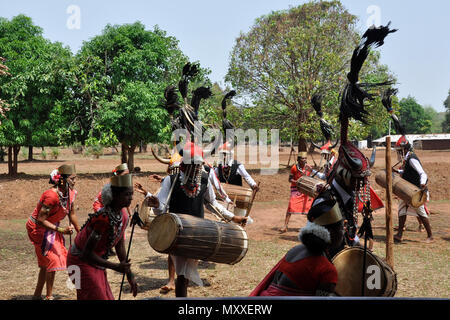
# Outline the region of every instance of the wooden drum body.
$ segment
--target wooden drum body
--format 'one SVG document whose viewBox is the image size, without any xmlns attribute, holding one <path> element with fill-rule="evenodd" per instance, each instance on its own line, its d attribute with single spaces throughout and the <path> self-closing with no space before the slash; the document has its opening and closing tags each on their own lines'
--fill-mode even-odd
<svg viewBox="0 0 450 320">
<path fill-rule="evenodd" d="M 253 190 L 252 189 L 240 186 L 228 184 L 222 184 L 223 187 L 228 196 L 236 205 L 234 209 L 234 214 L 240 216 L 245 216 L 247 212 L 251 207 L 252 203 Z"/>
<path fill-rule="evenodd" d="M 247 252 L 248 248 L 248 238 L 246 232 L 241 226 L 231 223 L 226 223 L 204 219 L 184 214 L 178 214 L 168 213 L 157 216 L 150 225 L 148 236 L 148 240 L 150 245 L 155 251 L 195 259 L 227 264 L 235 264 L 242 260 Z"/>
<path fill-rule="evenodd" d="M 338 272 L 338 282 L 335 290 L 338 295 L 343 296 L 361 296 L 362 292 L 362 280 L 364 249 L 360 247 L 351 247 L 341 251 L 331 260 Z M 375 297 L 393 297 L 397 290 L 397 281 L 396 274 L 390 266 L 386 262 L 369 251 L 366 254 L 364 296 Z"/>
<path fill-rule="evenodd" d="M 297 180 L 297 187 L 298 191 L 309 196 L 313 198 L 316 198 L 319 193 L 318 190 L 318 186 L 322 186 L 326 183 L 324 181 L 311 177 L 304 175 Z"/>
<path fill-rule="evenodd" d="M 416 208 L 420 207 L 426 202 L 427 198 L 427 192 L 423 192 L 420 188 L 402 178 L 394 172 L 392 174 L 392 189 L 394 194 L 408 204 Z M 385 188 L 387 187 L 386 178 L 386 170 L 381 170 L 376 174 L 375 179 L 377 183 L 382 187 Z"/>
</svg>

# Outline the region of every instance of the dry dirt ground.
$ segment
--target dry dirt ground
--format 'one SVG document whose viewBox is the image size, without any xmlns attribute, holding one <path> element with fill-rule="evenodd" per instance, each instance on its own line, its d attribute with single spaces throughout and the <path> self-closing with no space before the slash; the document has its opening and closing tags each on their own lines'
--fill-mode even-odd
<svg viewBox="0 0 450 320">
<path fill-rule="evenodd" d="M 81 226 L 91 211 L 94 198 L 108 180 L 112 169 L 119 163 L 119 155 L 110 152 L 96 160 L 73 154 L 71 150 L 63 149 L 57 160 L 19 161 L 19 175 L 13 178 L 7 177 L 7 163 L 0 163 L 0 276 L 0 300 L 30 299 L 36 283 L 38 270 L 33 248 L 27 237 L 25 224 L 43 191 L 49 187 L 48 179 L 50 171 L 65 163 L 75 163 L 78 171 L 76 209 Z M 278 172 L 269 175 L 259 169 L 260 164 L 250 164 L 246 166 L 254 178 L 261 183 L 261 190 L 256 196 L 251 215 L 256 222 L 246 228 L 250 242 L 248 253 L 241 262 L 233 266 L 200 261 L 199 270 L 205 286 L 193 286 L 188 289 L 190 297 L 222 297 L 247 296 L 288 249 L 297 244 L 298 229 L 306 224 L 306 216 L 292 216 L 288 232 L 281 234 L 277 231 L 283 224 L 289 197 L 288 170 L 286 166 L 289 156 L 289 149 L 285 148 L 280 152 Z M 449 266 L 450 242 L 450 151 L 418 151 L 418 155 L 429 177 L 431 221 L 435 242 L 431 244 L 422 243 L 427 234 L 418 232 L 416 218 L 409 217 L 403 243 L 394 245 L 394 268 L 397 274 L 398 286 L 396 297 L 450 297 Z M 173 291 L 163 296 L 158 289 L 167 282 L 167 256 L 156 252 L 148 244 L 146 231 L 136 228 L 130 255 L 141 293 L 135 298 L 127 293 L 122 299 L 133 299 L 159 297 L 174 297 Z M 150 182 L 149 177 L 152 173 L 163 173 L 166 166 L 154 160 L 150 153 L 136 154 L 135 165 L 141 167 L 141 172 L 134 178 L 153 192 L 159 187 L 155 182 Z M 385 258 L 385 209 L 378 209 L 374 215 L 375 252 L 380 258 Z M 57 299 L 76 299 L 76 293 L 66 287 L 67 274 L 59 271 L 56 276 L 54 294 Z M 377 158 L 371 179 L 372 186 L 384 201 L 385 191 L 375 183 L 374 177 L 377 171 L 384 168 L 384 150 L 380 149 L 377 154 Z M 108 275 L 114 295 L 118 296 L 122 276 L 110 270 Z M 319 162 L 319 153 L 308 157 L 308 163 Z M 132 207 L 144 198 L 136 192 Z M 394 225 L 397 225 L 396 204 L 394 200 L 393 213 Z M 34 158 L 39 159 L 39 149 Z M 128 227 L 127 240 L 131 233 Z M 391 161 L 396 162 L 394 153 Z"/>
</svg>

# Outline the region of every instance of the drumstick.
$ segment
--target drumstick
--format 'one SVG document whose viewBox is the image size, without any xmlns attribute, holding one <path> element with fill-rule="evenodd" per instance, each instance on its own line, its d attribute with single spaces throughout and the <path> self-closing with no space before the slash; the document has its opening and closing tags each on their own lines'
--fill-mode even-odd
<svg viewBox="0 0 450 320">
<path fill-rule="evenodd" d="M 219 210 L 212 205 L 208 206 L 210 207 L 214 210 L 211 210 L 211 213 L 217 218 L 221 221 L 227 221 L 220 212 Z"/>
<path fill-rule="evenodd" d="M 253 202 L 257 192 L 257 190 L 253 190 L 252 198 L 248 209 L 246 213 L 245 217 L 248 217 L 251 209 L 252 207 Z M 260 182 L 257 183 L 258 189 L 259 189 Z"/>
</svg>

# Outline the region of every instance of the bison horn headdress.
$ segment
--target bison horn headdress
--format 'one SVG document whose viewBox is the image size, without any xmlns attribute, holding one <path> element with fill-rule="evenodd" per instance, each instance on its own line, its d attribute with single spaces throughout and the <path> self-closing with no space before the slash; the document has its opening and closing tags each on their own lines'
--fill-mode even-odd
<svg viewBox="0 0 450 320">
<path fill-rule="evenodd" d="M 199 65 L 188 62 L 183 66 L 181 78 L 178 83 L 178 87 L 171 85 L 167 86 L 164 93 L 165 102 L 164 107 L 167 111 L 171 120 L 172 131 L 179 130 L 185 130 L 186 136 L 186 142 L 194 142 L 195 133 L 203 134 L 206 130 L 198 117 L 198 112 L 202 99 L 208 99 L 213 94 L 209 88 L 201 86 L 194 90 L 189 104 L 188 99 L 189 85 L 190 81 L 198 75 L 199 71 Z M 152 148 L 152 151 L 158 161 L 169 165 L 169 173 L 178 171 L 182 158 L 181 154 L 182 146 L 174 148 L 170 159 L 158 157 Z M 181 95 L 183 102 L 180 104 L 177 89 Z M 176 145 L 180 141 L 174 141 Z"/>
<path fill-rule="evenodd" d="M 371 173 L 370 168 L 373 164 L 375 158 L 373 153 L 370 161 L 361 151 L 348 140 L 348 134 L 349 120 L 354 119 L 363 123 L 368 124 L 366 118 L 368 113 L 365 109 L 365 100 L 373 100 L 373 95 L 366 91 L 370 88 L 391 84 L 390 82 L 371 84 L 358 83 L 359 74 L 363 64 L 369 54 L 369 50 L 373 47 L 380 47 L 384 42 L 384 38 L 390 33 L 397 31 L 388 29 L 390 23 L 386 26 L 382 26 L 377 28 L 373 27 L 369 28 L 364 34 L 359 45 L 354 50 L 351 60 L 350 72 L 347 75 L 348 81 L 341 94 L 339 121 L 341 125 L 340 134 L 340 138 L 339 157 L 328 179 L 329 183 L 335 178 L 339 180 L 345 186 L 348 191 L 355 191 L 355 196 L 354 215 L 357 215 L 357 201 L 368 202 L 370 208 L 370 187 L 368 179 Z"/>
</svg>

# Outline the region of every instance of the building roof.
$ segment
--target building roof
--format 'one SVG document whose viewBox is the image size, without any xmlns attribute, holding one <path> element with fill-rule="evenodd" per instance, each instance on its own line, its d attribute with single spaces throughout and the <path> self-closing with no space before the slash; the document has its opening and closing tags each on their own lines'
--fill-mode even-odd
<svg viewBox="0 0 450 320">
<path fill-rule="evenodd" d="M 407 140 L 411 142 L 412 142 L 420 140 L 450 140 L 450 134 L 446 133 L 442 133 L 438 134 L 414 134 L 406 135 Z M 377 143 L 382 143 L 386 141 L 386 136 L 385 136 L 378 139 L 371 141 Z M 402 135 L 391 135 L 391 142 L 396 142 L 401 136 Z"/>
</svg>

